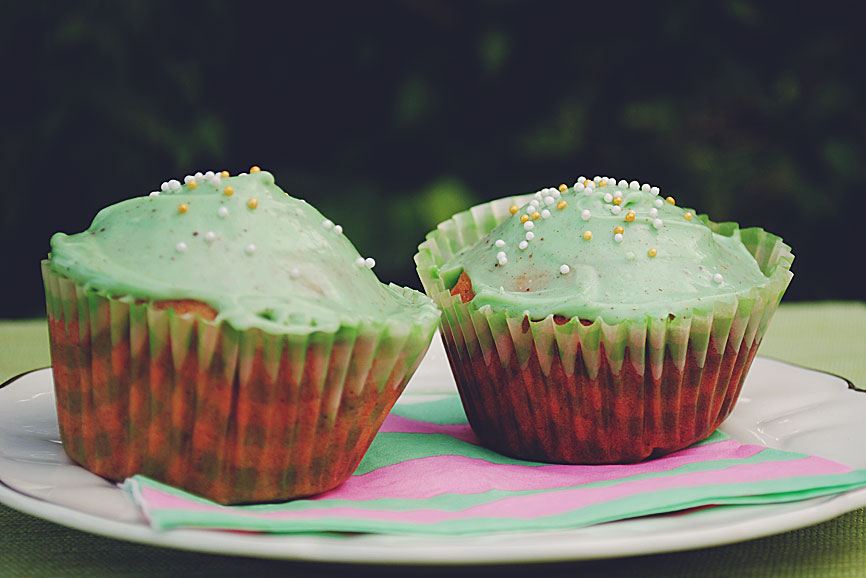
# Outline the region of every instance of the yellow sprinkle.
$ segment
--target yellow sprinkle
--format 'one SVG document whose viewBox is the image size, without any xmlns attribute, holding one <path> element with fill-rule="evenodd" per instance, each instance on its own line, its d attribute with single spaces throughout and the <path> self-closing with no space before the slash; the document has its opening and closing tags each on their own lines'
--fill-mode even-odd
<svg viewBox="0 0 866 578">
<path fill-rule="evenodd" d="M 673 197 L 669 196 L 666 199 L 666 201 L 672 205 L 675 205 L 675 200 Z"/>
<path fill-rule="evenodd" d="M 224 170 L 220 172 L 222 178 L 228 178 L 230 175 L 229 171 L 225 170 Z"/>
<path fill-rule="evenodd" d="M 590 240 L 592 237 L 592 232 L 589 230 L 587 230 L 583 232 L 583 235 L 582 235 L 585 240 Z"/>
<path fill-rule="evenodd" d="M 607 181 L 600 181 L 598 184 L 599 187 L 603 187 L 607 186 Z"/>
<path fill-rule="evenodd" d="M 621 234 L 624 232 L 624 228 L 621 226 L 616 226 L 614 229 L 614 233 L 617 234 Z"/>
<path fill-rule="evenodd" d="M 523 223 L 527 222 L 530 218 L 529 215 L 525 214 L 524 214 L 520 216 L 520 221 Z"/>
<path fill-rule="evenodd" d="M 542 215 L 538 212 L 536 211 L 531 214 L 531 218 L 534 220 L 536 220 L 540 218 L 541 216 Z"/>
<path fill-rule="evenodd" d="M 516 204 L 509 206 L 509 211 L 512 215 L 516 214 L 519 210 L 519 208 Z"/>
<path fill-rule="evenodd" d="M 258 202 L 256 198 L 250 198 L 247 202 L 247 206 L 251 209 L 256 209 L 258 204 Z"/>
<path fill-rule="evenodd" d="M 179 214 L 183 214 L 187 212 L 188 210 L 188 204 L 184 203 L 182 203 L 178 205 L 178 212 Z"/>
<path fill-rule="evenodd" d="M 194 180 L 191 180 L 187 185 L 189 189 L 193 189 L 197 188 L 198 184 L 198 182 Z"/>
<path fill-rule="evenodd" d="M 635 219 L 635 212 L 631 210 L 629 211 L 628 211 L 625 217 L 626 222 L 633 222 Z"/>
<path fill-rule="evenodd" d="M 232 196 L 234 192 L 234 191 L 233 187 L 229 185 L 225 187 L 223 192 L 225 196 Z"/>
<path fill-rule="evenodd" d="M 253 173 L 257 173 L 261 171 L 261 170 L 259 166 L 254 166 L 252 167 L 251 167 L 249 172 L 252 174 Z"/>
<path fill-rule="evenodd" d="M 622 198 L 621 196 L 615 196 L 613 199 L 613 204 L 615 205 L 619 205 L 621 204 L 623 199 Z"/>
<path fill-rule="evenodd" d="M 565 184 L 560 184 L 558 188 L 558 189 L 561 193 L 565 193 L 568 189 L 569 187 Z"/>
<path fill-rule="evenodd" d="M 690 221 L 693 217 L 693 213 L 687 211 L 683 213 L 683 216 L 685 219 Z"/>
<path fill-rule="evenodd" d="M 566 201 L 564 200 L 560 200 L 556 205 L 558 210 L 560 210 L 564 209 L 567 205 Z"/>
<path fill-rule="evenodd" d="M 650 257 L 655 257 L 658 253 L 657 249 L 655 248 L 650 248 L 648 251 L 649 258 Z"/>
</svg>

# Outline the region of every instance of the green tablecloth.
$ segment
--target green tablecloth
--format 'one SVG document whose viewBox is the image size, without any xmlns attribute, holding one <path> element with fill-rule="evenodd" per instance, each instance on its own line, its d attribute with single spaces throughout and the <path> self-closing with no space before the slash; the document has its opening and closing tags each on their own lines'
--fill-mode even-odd
<svg viewBox="0 0 866 578">
<path fill-rule="evenodd" d="M 408 571 L 415 575 L 463 574 L 469 576 L 496 576 L 542 574 L 556 576 L 648 576 L 671 577 L 700 575 L 713 576 L 786 576 L 837 577 L 866 575 L 866 507 L 813 527 L 742 543 L 693 551 L 625 559 L 526 566 L 459 568 L 416 568 Z M 112 575 L 135 576 L 233 576 L 243 574 L 309 576 L 342 576 L 360 571 L 355 567 L 209 555 L 145 546 L 94 536 L 32 517 L 0 505 L 0 576 L 89 576 Z M 781 306 L 760 350 L 759 354 L 842 375 L 866 390 L 866 303 L 798 303 Z M 0 382 L 25 370 L 47 366 L 49 359 L 45 321 L 0 322 Z M 362 571 L 388 576 L 406 572 L 406 568 L 390 567 L 364 567 Z"/>
</svg>

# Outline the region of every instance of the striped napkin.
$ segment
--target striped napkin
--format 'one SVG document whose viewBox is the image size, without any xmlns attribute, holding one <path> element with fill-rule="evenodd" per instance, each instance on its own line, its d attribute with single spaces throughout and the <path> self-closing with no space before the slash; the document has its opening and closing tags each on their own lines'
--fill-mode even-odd
<svg viewBox="0 0 866 578">
<path fill-rule="evenodd" d="M 399 402 L 389 415 L 355 474 L 344 485 L 316 497 L 275 504 L 225 507 L 138 475 L 122 483 L 154 529 L 163 530 L 180 527 L 269 532 L 318 532 L 322 531 L 445 534 L 570 528 L 710 505 L 781 503 L 834 494 L 866 485 L 866 470 L 855 470 L 830 460 L 753 445 L 744 445 L 720 432 L 695 445 L 665 457 L 637 464 L 591 466 L 551 465 L 509 458 L 482 447 L 467 423 L 458 396 L 418 403 Z"/>
</svg>

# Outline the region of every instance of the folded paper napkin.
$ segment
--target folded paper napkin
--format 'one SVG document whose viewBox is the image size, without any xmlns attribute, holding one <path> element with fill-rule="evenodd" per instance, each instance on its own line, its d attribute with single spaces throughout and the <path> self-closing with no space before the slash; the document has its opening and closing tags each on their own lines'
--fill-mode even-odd
<svg viewBox="0 0 866 578">
<path fill-rule="evenodd" d="M 323 531 L 440 534 L 573 528 L 592 524 L 711 505 L 781 503 L 837 493 L 866 485 L 866 470 L 855 470 L 826 459 L 752 445 L 744 445 L 718 431 L 700 443 L 665 457 L 636 464 L 591 466 L 551 465 L 508 458 L 481 446 L 467 423 L 458 396 L 418 403 L 401 402 L 392 410 L 355 474 L 342 486 L 315 497 L 274 504 L 225 507 L 138 475 L 121 484 L 142 509 L 152 528 L 161 530 L 181 527 L 270 532 L 314 532 Z"/>
</svg>

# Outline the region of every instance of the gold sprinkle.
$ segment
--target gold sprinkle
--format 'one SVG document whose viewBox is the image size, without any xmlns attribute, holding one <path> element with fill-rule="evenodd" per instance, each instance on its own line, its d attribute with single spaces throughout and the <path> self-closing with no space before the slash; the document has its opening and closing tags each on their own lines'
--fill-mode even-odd
<svg viewBox="0 0 866 578">
<path fill-rule="evenodd" d="M 256 198 L 250 198 L 247 202 L 247 206 L 251 209 L 256 209 L 258 205 L 258 202 Z"/>
<path fill-rule="evenodd" d="M 672 205 L 675 205 L 675 200 L 673 197 L 669 196 L 666 199 L 666 201 Z"/>
<path fill-rule="evenodd" d="M 540 218 L 541 216 L 541 214 L 537 211 L 536 211 L 531 214 L 531 218 L 534 220 L 536 220 Z"/>
<path fill-rule="evenodd" d="M 187 213 L 188 209 L 188 204 L 184 203 L 182 203 L 178 205 L 178 213 L 181 214 Z"/>
<path fill-rule="evenodd" d="M 567 205 L 566 201 L 564 200 L 560 200 L 556 205 L 558 210 L 563 210 Z"/>
<path fill-rule="evenodd" d="M 527 222 L 530 218 L 529 215 L 525 214 L 524 214 L 520 216 L 520 221 L 523 223 Z"/>
<path fill-rule="evenodd" d="M 615 205 L 619 205 L 621 204 L 623 199 L 622 198 L 621 196 L 615 196 L 613 199 L 613 204 Z"/>
<path fill-rule="evenodd" d="M 187 185 L 189 189 L 193 189 L 197 188 L 198 184 L 198 182 L 194 180 L 191 180 Z"/>
<path fill-rule="evenodd" d="M 655 248 L 651 248 L 648 250 L 648 254 L 650 258 L 655 257 L 658 253 L 657 249 Z"/>
<path fill-rule="evenodd" d="M 226 196 L 231 196 L 234 194 L 234 190 L 232 186 L 229 185 L 224 188 L 223 194 Z"/>
<path fill-rule="evenodd" d="M 251 174 L 260 172 L 261 170 L 259 166 L 252 166 L 249 171 Z"/>
<path fill-rule="evenodd" d="M 568 189 L 568 186 L 565 184 L 560 184 L 558 188 L 558 189 L 561 193 L 565 193 Z"/>
<path fill-rule="evenodd" d="M 519 210 L 519 207 L 515 204 L 514 204 L 509 207 L 509 211 L 512 215 L 516 214 Z"/>
<path fill-rule="evenodd" d="M 607 181 L 600 181 L 598 184 L 599 187 L 603 187 L 607 186 Z"/>
<path fill-rule="evenodd" d="M 592 237 L 592 232 L 589 230 L 587 230 L 583 232 L 583 235 L 582 235 L 585 240 L 590 240 Z"/>
<path fill-rule="evenodd" d="M 230 177 L 230 175 L 229 171 L 225 170 L 224 170 L 220 172 L 221 176 L 221 177 L 226 178 Z"/>
<path fill-rule="evenodd" d="M 620 234 L 624 233 L 624 228 L 621 226 L 616 226 L 614 229 L 614 233 L 616 234 Z"/>
<path fill-rule="evenodd" d="M 629 210 L 626 215 L 625 218 L 626 222 L 633 222 L 635 219 L 635 213 L 633 210 Z"/>
<path fill-rule="evenodd" d="M 693 215 L 691 212 L 687 211 L 683 213 L 683 217 L 687 220 L 692 220 L 693 216 Z"/>
</svg>

